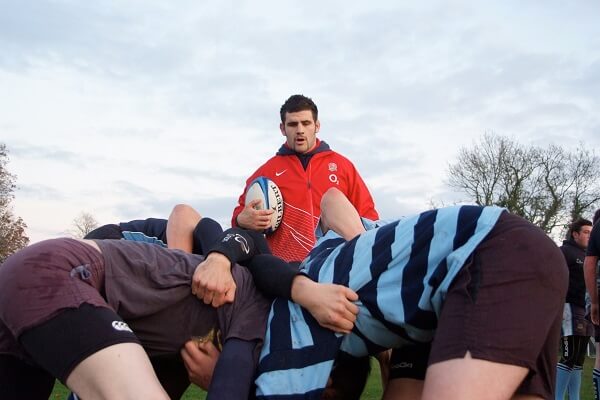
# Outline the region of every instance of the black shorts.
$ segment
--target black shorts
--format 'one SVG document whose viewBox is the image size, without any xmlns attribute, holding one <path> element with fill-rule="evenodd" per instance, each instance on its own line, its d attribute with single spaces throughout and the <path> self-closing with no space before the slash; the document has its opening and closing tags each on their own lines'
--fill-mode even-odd
<svg viewBox="0 0 600 400">
<path fill-rule="evenodd" d="M 431 348 L 431 343 L 424 344 L 419 344 L 409 345 L 393 349 L 390 359 L 390 366 L 389 379 L 410 378 L 420 380 L 424 380 L 425 378 L 428 361 Z"/>
<path fill-rule="evenodd" d="M 0 393 L 3 399 L 48 399 L 54 383 L 55 378 L 65 384 L 69 375 L 78 364 L 91 355 L 109 346 L 120 343 L 139 343 L 138 339 L 118 315 L 108 308 L 92 306 L 84 303 L 79 308 L 65 309 L 49 320 L 35 327 L 26 330 L 18 337 L 20 345 L 28 355 L 27 360 L 8 354 L 0 355 Z"/>
<path fill-rule="evenodd" d="M 553 241 L 540 229 L 521 218 L 505 212 L 485 241 L 480 244 L 469 261 L 457 276 L 447 293 L 432 346 L 429 365 L 453 359 L 462 358 L 469 352 L 473 358 L 499 363 L 526 367 L 530 372 L 517 390 L 518 394 L 536 395 L 545 398 L 553 398 L 555 374 L 564 300 L 568 281 L 568 271 L 562 253 Z"/>
</svg>

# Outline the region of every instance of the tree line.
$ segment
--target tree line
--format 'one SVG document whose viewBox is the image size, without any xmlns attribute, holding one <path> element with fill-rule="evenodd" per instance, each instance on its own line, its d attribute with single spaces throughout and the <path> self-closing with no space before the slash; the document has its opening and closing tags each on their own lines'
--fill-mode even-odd
<svg viewBox="0 0 600 400">
<path fill-rule="evenodd" d="M 0 263 L 4 261 L 8 256 L 29 243 L 29 239 L 24 230 L 28 227 L 20 217 L 14 215 L 12 207 L 12 202 L 14 198 L 14 194 L 16 177 L 8 171 L 7 167 L 8 161 L 8 153 L 5 144 L 0 143 Z"/>
<path fill-rule="evenodd" d="M 470 147 L 461 148 L 456 160 L 448 165 L 447 184 L 465 195 L 464 201 L 481 205 L 498 205 L 530 221 L 548 233 L 581 217 L 591 214 L 600 204 L 600 158 L 581 142 L 573 151 L 551 144 L 544 146 L 524 145 L 510 138 L 492 133 L 486 133 Z M 16 176 L 8 171 L 8 151 L 5 144 L 0 143 L 0 264 L 8 256 L 29 243 L 26 233 L 27 224 L 13 213 L 12 203 L 16 186 Z M 82 237 L 99 225 L 91 214 L 83 212 L 73 220 L 71 229 L 67 231 L 73 236 Z"/>
<path fill-rule="evenodd" d="M 448 185 L 466 194 L 467 200 L 480 205 L 495 205 L 503 207 L 535 224 L 548 233 L 577 219 L 593 213 L 600 204 L 600 160 L 593 150 L 581 143 L 573 150 L 567 150 L 559 146 L 551 144 L 544 146 L 524 145 L 508 137 L 487 133 L 471 147 L 461 148 L 456 161 L 448 166 Z"/>
</svg>

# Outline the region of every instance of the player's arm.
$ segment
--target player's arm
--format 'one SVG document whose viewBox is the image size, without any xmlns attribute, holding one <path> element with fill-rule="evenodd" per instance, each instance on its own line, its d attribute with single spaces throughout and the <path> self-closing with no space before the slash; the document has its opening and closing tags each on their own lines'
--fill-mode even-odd
<svg viewBox="0 0 600 400">
<path fill-rule="evenodd" d="M 584 260 L 584 278 L 587 292 L 589 293 L 591 302 L 591 319 L 594 324 L 598 325 L 600 320 L 599 312 L 597 280 L 597 276 L 596 267 L 598 260 L 598 256 L 591 256 L 587 255 Z"/>
<path fill-rule="evenodd" d="M 217 307 L 234 300 L 236 286 L 231 273 L 231 266 L 235 263 L 240 263 L 250 259 L 257 253 L 270 252 L 269 248 L 261 234 L 237 228 L 230 228 L 223 233 L 207 251 L 207 257 L 197 266 L 193 275 L 191 287 L 192 293 L 205 303 Z"/>
<path fill-rule="evenodd" d="M 373 220 L 379 220 L 379 215 L 375 208 L 374 200 L 366 185 L 366 184 L 353 164 L 351 164 L 351 167 L 349 179 L 350 184 L 346 192 L 347 196 L 358 212 L 360 216 Z"/>
<path fill-rule="evenodd" d="M 353 302 L 358 299 L 358 295 L 350 289 L 342 285 L 317 283 L 283 260 L 269 254 L 258 254 L 244 265 L 250 270 L 256 287 L 262 292 L 273 297 L 281 297 L 296 302 L 309 311 L 322 326 L 337 332 L 348 333 L 352 330 L 359 309 Z"/>
<path fill-rule="evenodd" d="M 207 400 L 216 399 L 248 399 L 252 385 L 257 362 L 255 358 L 257 341 L 249 341 L 236 338 L 231 338 L 226 341 L 216 364 L 210 385 L 208 391 Z"/>
<path fill-rule="evenodd" d="M 229 398 L 244 399 L 248 398 L 253 379 L 254 372 L 257 364 L 256 355 L 256 341 L 248 341 L 236 338 L 230 338 L 225 343 L 220 353 L 211 341 L 199 344 L 194 341 L 188 341 L 180 352 L 189 377 L 190 381 L 208 392 L 207 399 L 220 399 Z"/>
<path fill-rule="evenodd" d="M 306 308 L 317 320 L 323 326 L 336 331 L 345 333 L 352 329 L 359 308 L 353 302 L 359 297 L 352 290 L 343 286 L 330 284 L 318 284 L 299 272 L 299 270 L 283 260 L 270 254 L 268 246 L 263 236 L 251 231 L 245 231 L 238 228 L 233 228 L 224 232 L 223 237 L 211 250 L 205 261 L 198 266 L 193 276 L 192 291 L 206 303 L 216 306 L 233 301 L 232 293 L 236 290 L 231 273 L 231 264 L 237 263 L 246 267 L 251 272 L 255 285 L 260 291 L 269 296 L 287 298 Z"/>
</svg>

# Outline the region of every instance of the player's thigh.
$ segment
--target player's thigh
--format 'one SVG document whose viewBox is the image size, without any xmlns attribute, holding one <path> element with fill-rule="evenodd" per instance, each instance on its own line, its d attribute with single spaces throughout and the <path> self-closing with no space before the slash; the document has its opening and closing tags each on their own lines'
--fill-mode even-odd
<svg viewBox="0 0 600 400">
<path fill-rule="evenodd" d="M 418 400 L 422 398 L 422 396 L 424 381 L 422 380 L 407 378 L 396 378 L 398 379 L 389 380 L 387 384 L 383 395 L 382 400 L 393 400 L 397 399 L 410 400 Z"/>
<path fill-rule="evenodd" d="M 79 363 L 73 370 L 67 379 L 67 386 L 84 399 L 102 398 L 109 399 L 168 399 L 169 397 L 160 384 L 155 374 L 151 364 L 142 346 L 136 343 L 119 343 L 102 349 L 92 354 Z"/>
<path fill-rule="evenodd" d="M 515 391 L 529 372 L 528 368 L 519 366 L 499 363 L 472 358 L 468 352 L 464 358 L 448 360 L 430 365 L 427 371 L 422 399 L 427 400 L 441 399 L 454 400 L 476 400 L 480 399 L 495 400 L 506 400 L 511 398 L 515 395 Z M 541 396 L 529 395 L 533 398 L 542 398 Z"/>
</svg>

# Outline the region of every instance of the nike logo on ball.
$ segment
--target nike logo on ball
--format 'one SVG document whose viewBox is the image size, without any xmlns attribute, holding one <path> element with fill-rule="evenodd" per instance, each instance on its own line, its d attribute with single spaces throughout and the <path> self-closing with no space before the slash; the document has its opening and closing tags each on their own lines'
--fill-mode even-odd
<svg viewBox="0 0 600 400">
<path fill-rule="evenodd" d="M 288 170 L 286 169 L 280 172 L 276 172 L 275 174 L 277 177 L 283 174 Z"/>
</svg>

